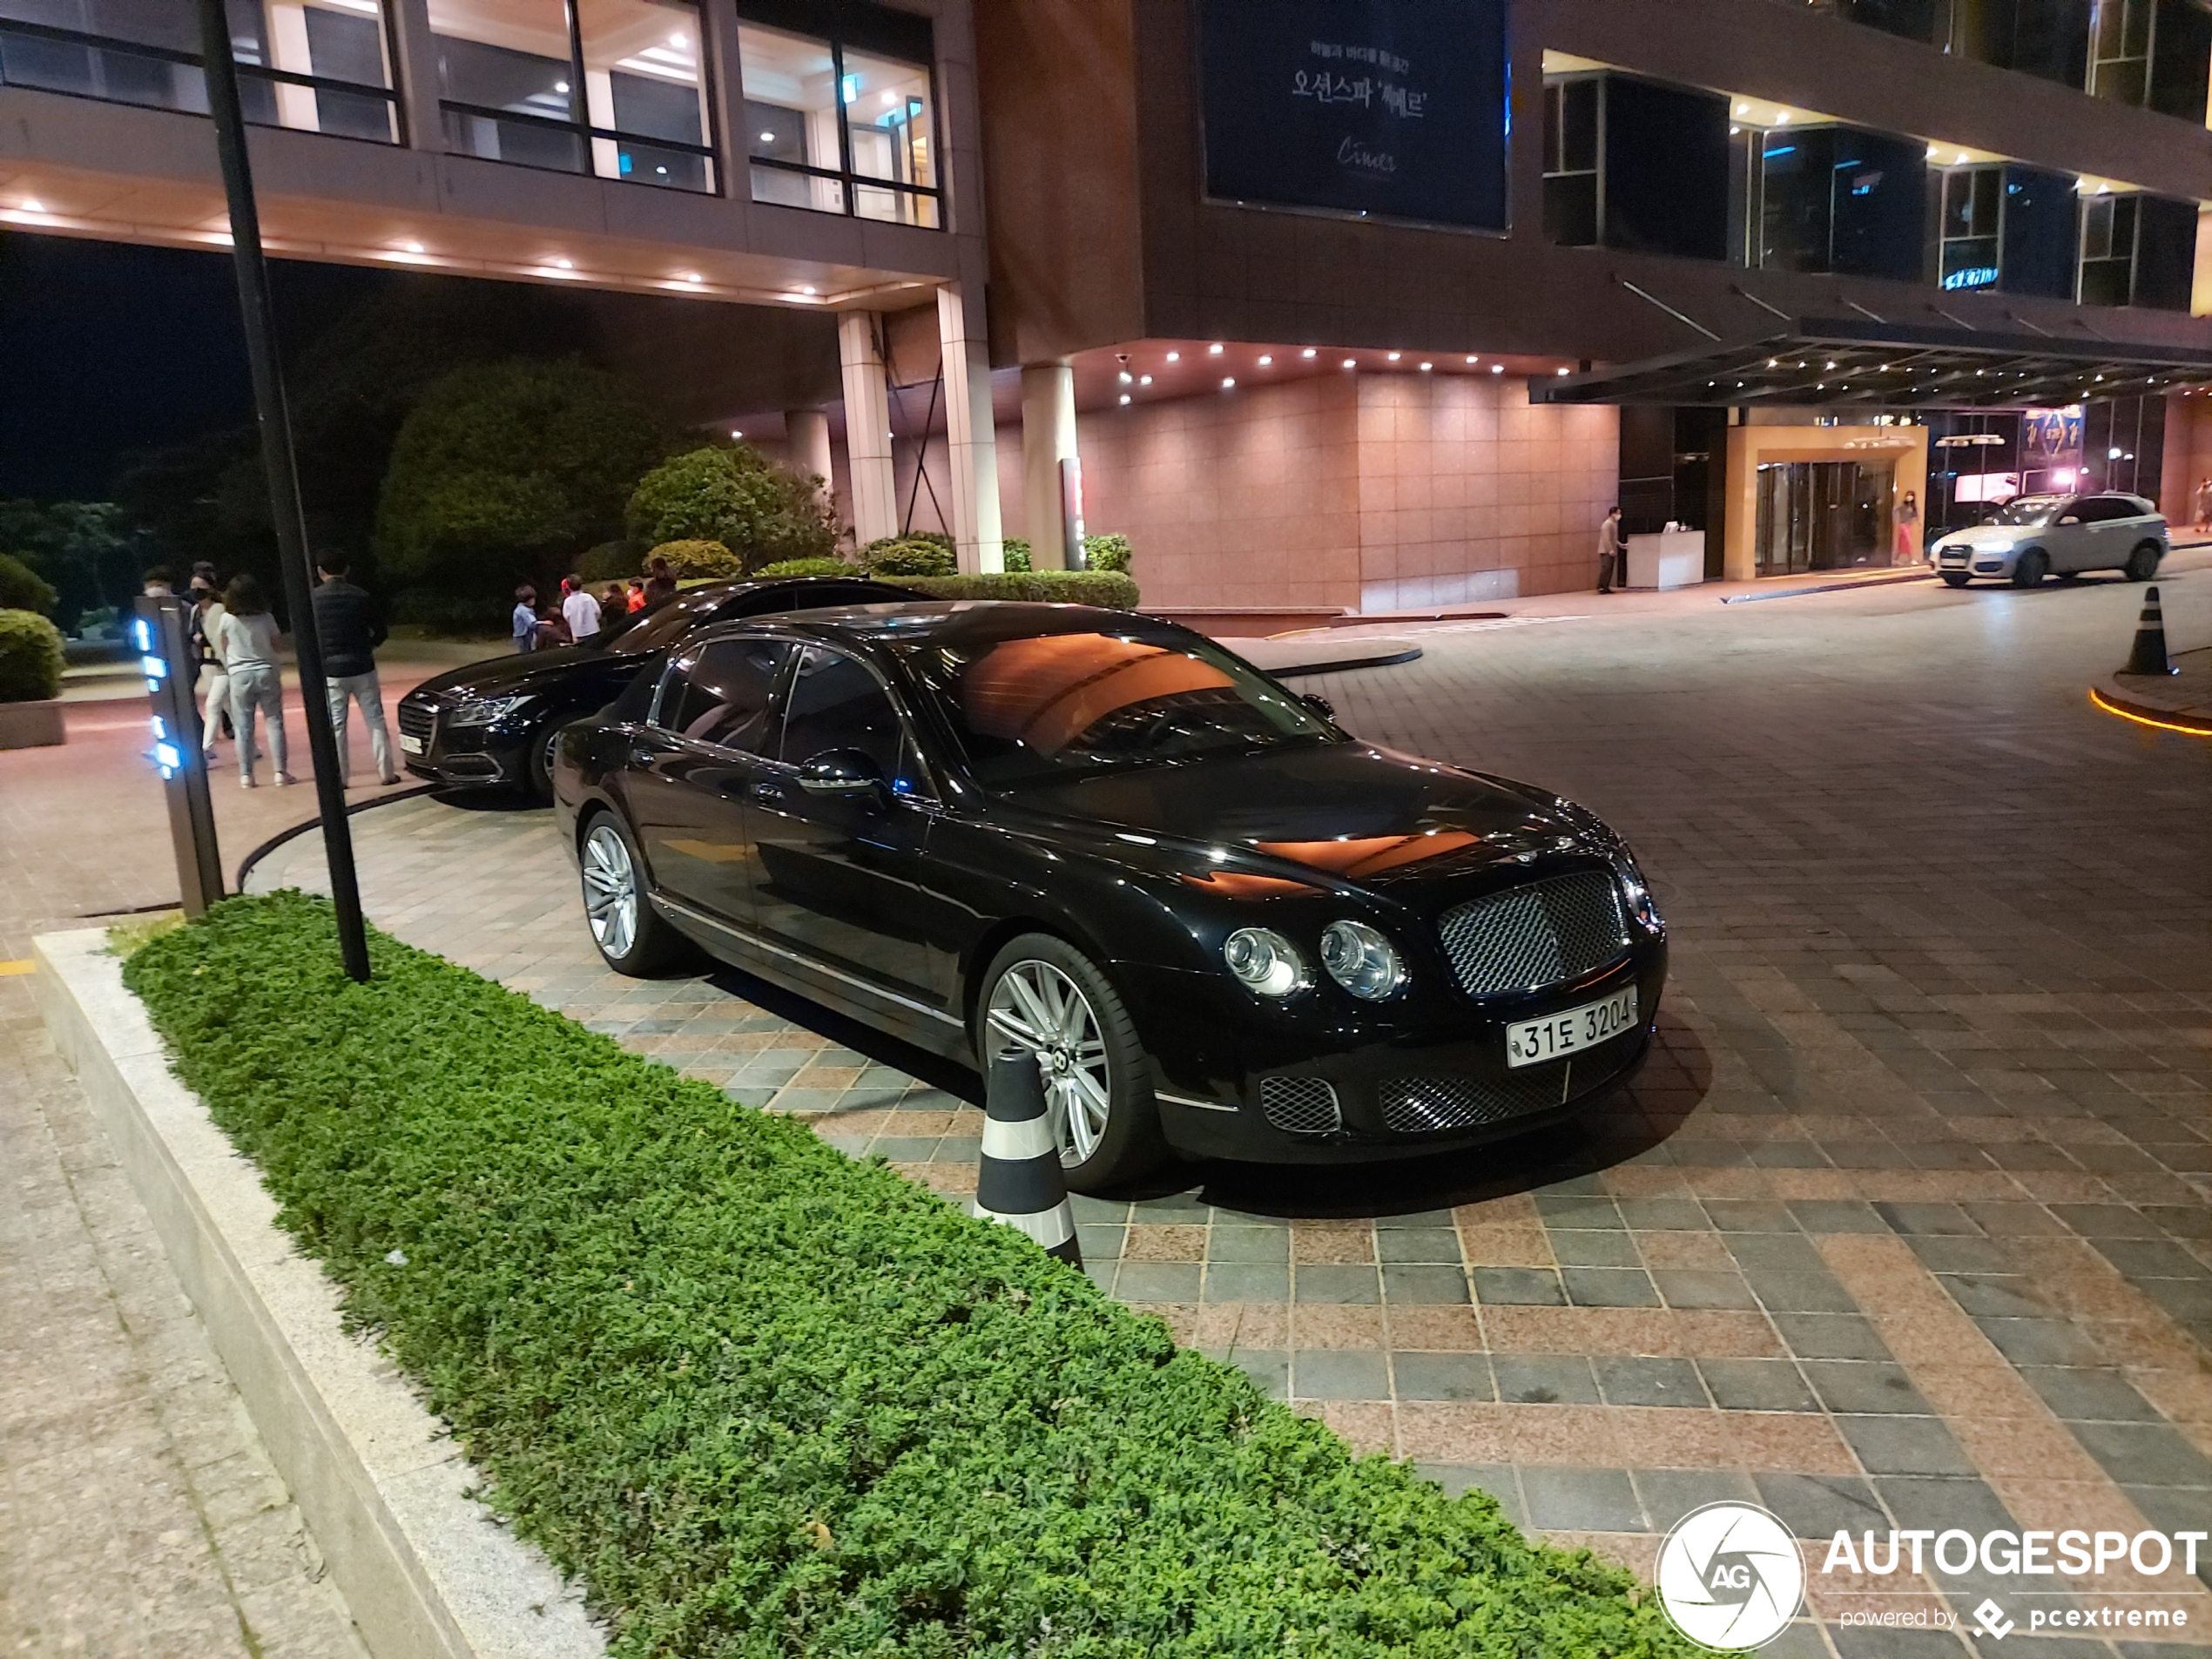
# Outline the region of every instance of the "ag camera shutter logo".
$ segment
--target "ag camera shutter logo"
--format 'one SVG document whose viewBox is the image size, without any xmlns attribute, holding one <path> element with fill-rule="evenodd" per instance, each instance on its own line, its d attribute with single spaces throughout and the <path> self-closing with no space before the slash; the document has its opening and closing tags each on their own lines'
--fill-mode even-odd
<svg viewBox="0 0 2212 1659">
<path fill-rule="evenodd" d="M 1734 1652 L 1756 1649 L 1775 1639 L 1795 1615 L 1803 1600 L 1806 1568 L 1797 1543 L 1777 1517 L 1758 1506 L 1723 1501 L 1696 1508 L 1678 1522 L 1662 1544 L 1656 1576 L 1658 1594 L 1669 1619 L 1685 1636 L 1710 1649 Z"/>
</svg>

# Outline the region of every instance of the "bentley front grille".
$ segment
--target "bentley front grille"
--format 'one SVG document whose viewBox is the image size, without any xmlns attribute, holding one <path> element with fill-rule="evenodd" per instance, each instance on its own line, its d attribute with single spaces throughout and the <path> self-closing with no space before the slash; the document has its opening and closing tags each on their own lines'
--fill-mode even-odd
<svg viewBox="0 0 2212 1659">
<path fill-rule="evenodd" d="M 1629 934 L 1618 887 L 1608 871 L 1583 871 L 1514 887 L 1465 902 L 1445 913 L 1439 923 L 1440 936 L 1461 988 L 1474 996 L 1538 990 L 1619 961 L 1629 946 Z"/>
</svg>

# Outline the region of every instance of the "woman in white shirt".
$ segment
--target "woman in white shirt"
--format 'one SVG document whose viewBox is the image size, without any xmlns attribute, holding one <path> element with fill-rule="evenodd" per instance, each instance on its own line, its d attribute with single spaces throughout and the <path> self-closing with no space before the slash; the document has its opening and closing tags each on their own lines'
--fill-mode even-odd
<svg viewBox="0 0 2212 1659">
<path fill-rule="evenodd" d="M 258 757 L 255 740 L 256 716 L 266 715 L 277 784 L 288 786 L 296 780 L 288 772 L 277 627 L 256 579 L 242 573 L 233 580 L 224 597 L 224 614 L 215 633 L 227 677 L 241 787 L 256 787 L 254 770 Z"/>
</svg>

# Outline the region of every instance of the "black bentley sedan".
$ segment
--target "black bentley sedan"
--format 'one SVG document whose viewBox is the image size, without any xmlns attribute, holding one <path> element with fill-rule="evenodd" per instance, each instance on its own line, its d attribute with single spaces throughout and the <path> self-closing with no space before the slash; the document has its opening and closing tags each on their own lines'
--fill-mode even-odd
<svg viewBox="0 0 2212 1659">
<path fill-rule="evenodd" d="M 701 634 L 599 716 L 568 727 L 555 759 L 556 815 L 580 865 L 585 917 L 604 958 L 620 972 L 648 973 L 688 944 L 964 1062 L 1011 1042 L 1037 1055 L 1070 1184 L 1095 1190 L 1177 1153 L 1265 1162 L 1402 1158 L 1557 1120 L 1622 1079 L 1647 1049 L 1665 975 L 1664 928 L 1627 846 L 1592 813 L 1541 790 L 1386 749 L 1347 735 L 1318 699 L 1300 698 L 1200 635 L 1147 617 L 1069 605 L 910 603 L 768 617 Z"/>
<path fill-rule="evenodd" d="M 506 656 L 470 664 L 427 679 L 401 699 L 398 715 L 401 758 L 410 773 L 450 786 L 506 786 L 550 798 L 551 748 L 562 726 L 613 701 L 642 672 L 663 665 L 669 646 L 701 627 L 767 612 L 909 599 L 907 591 L 858 577 L 828 577 L 720 582 L 699 585 L 643 611 L 613 618 L 599 633 L 574 645 Z"/>
</svg>

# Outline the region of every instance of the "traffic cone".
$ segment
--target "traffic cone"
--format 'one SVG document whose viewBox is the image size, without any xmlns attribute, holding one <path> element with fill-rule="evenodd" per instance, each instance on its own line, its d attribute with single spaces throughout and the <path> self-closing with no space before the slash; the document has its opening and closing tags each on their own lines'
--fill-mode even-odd
<svg viewBox="0 0 2212 1659">
<path fill-rule="evenodd" d="M 1058 1149 L 1048 1114 L 1041 1071 L 1035 1054 L 1009 1045 L 991 1055 L 987 1080 L 986 1122 L 981 1140 L 978 1184 L 972 1214 L 980 1218 L 997 1221 L 1021 1230 L 1054 1257 L 1080 1270 L 1082 1260 Z"/>
<path fill-rule="evenodd" d="M 2164 634 L 2159 590 L 2155 585 L 2148 587 L 2128 663 L 2120 672 L 2125 675 L 2165 677 L 2177 673 L 2169 658 Z"/>
</svg>

